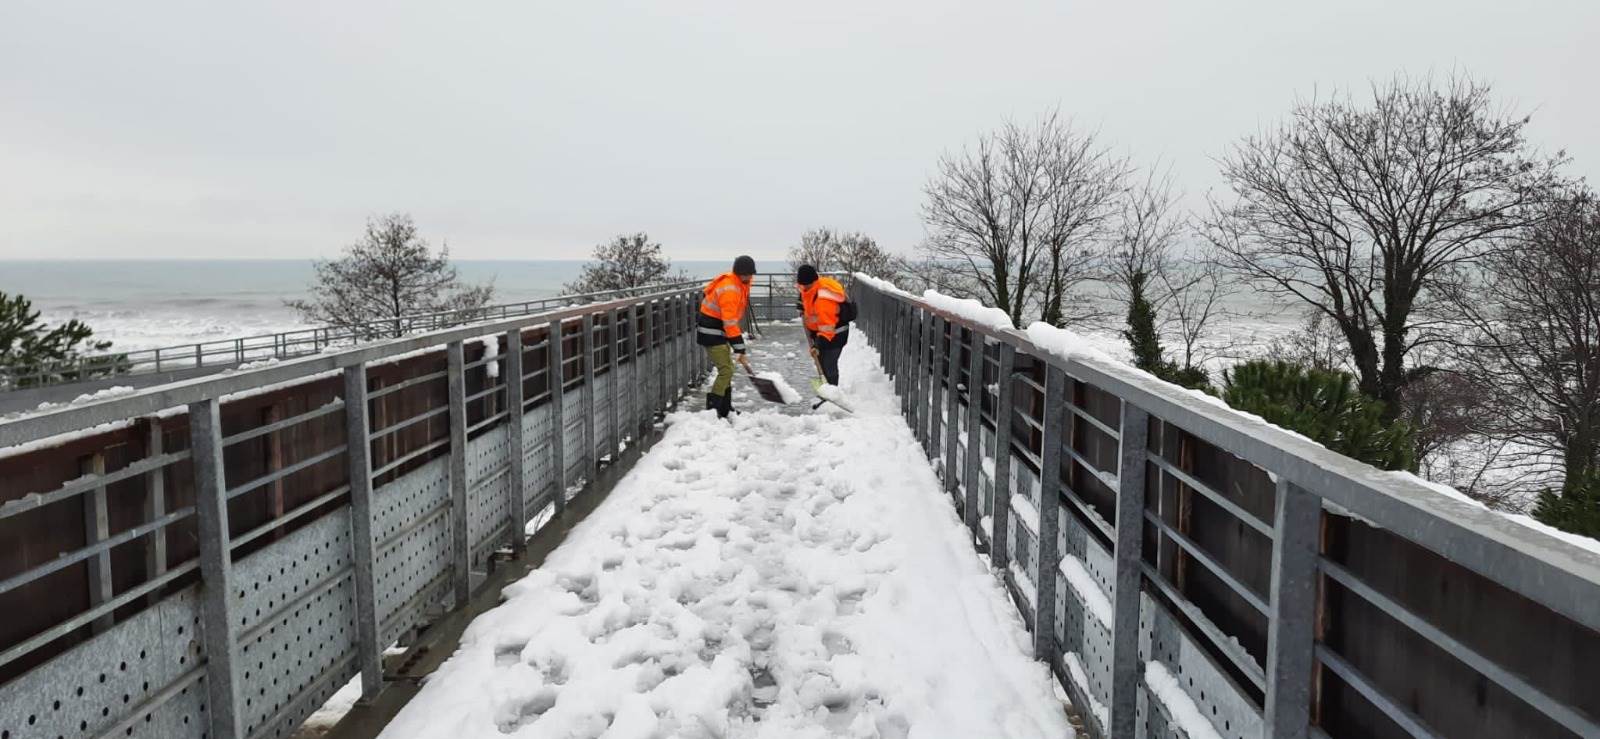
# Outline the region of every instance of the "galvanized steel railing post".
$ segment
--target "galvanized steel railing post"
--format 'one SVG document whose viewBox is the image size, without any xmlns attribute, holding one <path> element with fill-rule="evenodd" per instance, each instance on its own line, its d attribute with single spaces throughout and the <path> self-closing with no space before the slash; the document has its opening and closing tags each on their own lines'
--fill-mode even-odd
<svg viewBox="0 0 1600 739">
<path fill-rule="evenodd" d="M 630 420 L 631 430 L 630 436 L 636 443 L 642 438 L 641 431 L 644 427 L 648 413 L 645 401 L 648 372 L 644 365 L 643 335 L 646 329 L 645 314 L 646 305 L 642 303 L 630 307 L 629 331 L 630 335 L 630 363 L 633 369 L 632 387 L 633 395 L 633 416 Z"/>
<path fill-rule="evenodd" d="M 465 402 L 464 342 L 458 340 L 447 344 L 447 370 L 450 444 L 449 449 L 449 473 L 452 513 L 451 519 L 453 578 L 456 607 L 464 607 L 470 595 L 470 558 L 468 487 L 466 457 L 467 435 L 467 420 Z"/>
<path fill-rule="evenodd" d="M 938 403 L 938 390 L 934 389 L 934 379 L 938 363 L 932 359 L 939 356 L 939 342 L 934 330 L 938 325 L 932 311 L 922 313 L 922 341 L 917 341 L 917 437 L 922 439 L 922 456 L 933 456 L 933 415 L 929 409 Z"/>
<path fill-rule="evenodd" d="M 1314 627 L 1317 605 L 1318 558 L 1321 505 L 1317 497 L 1281 478 L 1277 484 L 1267 656 L 1264 737 L 1302 739 L 1308 735 L 1314 654 Z"/>
<path fill-rule="evenodd" d="M 1055 598 L 1060 556 L 1058 540 L 1059 529 L 1062 446 L 1065 438 L 1064 421 L 1068 391 L 1066 374 L 1053 366 L 1047 366 L 1040 473 L 1039 520 L 1035 581 L 1034 656 L 1056 665 Z"/>
<path fill-rule="evenodd" d="M 994 415 L 995 433 L 995 462 L 992 483 L 991 505 L 990 559 L 992 566 L 1002 573 L 1010 567 L 1009 519 L 1011 490 L 1010 477 L 1013 401 L 1013 374 L 1015 363 L 1015 348 L 1009 343 L 1002 342 L 999 347 L 997 374 L 997 401 Z"/>
<path fill-rule="evenodd" d="M 583 386 L 580 398 L 584 416 L 583 435 L 585 446 L 584 457 L 590 479 L 599 468 L 599 459 L 596 453 L 597 425 L 599 421 L 595 407 L 596 400 L 594 391 L 595 375 L 594 366 L 595 344 L 593 340 L 594 325 L 592 313 L 585 313 L 582 318 L 582 339 L 581 343 L 583 378 Z"/>
<path fill-rule="evenodd" d="M 646 301 L 642 306 L 642 335 L 643 359 L 642 364 L 645 368 L 640 384 L 648 401 L 642 409 L 641 418 L 640 438 L 643 439 L 652 424 L 659 393 L 653 388 L 653 381 L 657 380 L 654 369 L 655 359 L 653 328 L 653 320 L 654 304 Z"/>
<path fill-rule="evenodd" d="M 1142 582 L 1142 539 L 1145 522 L 1144 516 L 1149 418 L 1147 413 L 1124 399 L 1119 434 L 1120 440 L 1119 485 L 1115 518 L 1114 566 L 1115 570 L 1114 605 L 1112 632 L 1112 675 L 1110 717 L 1111 727 L 1104 727 L 1111 736 L 1133 736 L 1137 720 L 1137 694 L 1143 670 L 1139 650 L 1140 628 L 1140 597 Z"/>
<path fill-rule="evenodd" d="M 526 507 L 526 474 L 524 460 L 527 452 L 524 425 L 525 390 L 524 385 L 524 351 L 521 328 L 506 331 L 506 356 L 503 374 L 505 384 L 507 420 L 511 456 L 509 473 L 511 496 L 509 507 L 511 522 L 511 540 L 513 551 L 519 553 L 526 549 L 526 527 L 529 517 Z"/>
<path fill-rule="evenodd" d="M 194 471 L 201 583 L 200 587 L 202 631 L 206 660 L 208 735 L 214 739 L 240 739 L 244 736 L 239 713 L 242 706 L 239 674 L 235 662 L 237 651 L 231 580 L 232 565 L 223 456 L 223 439 L 218 401 L 213 398 L 189 405 L 191 448 Z"/>
<path fill-rule="evenodd" d="M 960 363 L 960 325 L 946 321 L 949 332 L 949 345 L 947 355 L 945 385 L 945 419 L 943 424 L 945 439 L 944 485 L 946 493 L 955 493 L 960 482 L 956 472 L 956 464 L 959 445 L 959 411 L 960 395 L 958 388 L 961 370 Z"/>
<path fill-rule="evenodd" d="M 110 537 L 109 513 L 106 486 L 99 486 L 81 497 L 83 502 L 85 542 L 89 547 Z M 114 596 L 111 556 L 110 549 L 105 549 L 85 561 L 90 606 L 97 606 L 111 600 Z M 104 452 L 95 452 L 88 460 L 80 472 L 97 477 L 103 477 L 106 473 Z M 113 625 L 113 614 L 108 612 L 93 621 L 91 630 L 98 635 Z"/>
<path fill-rule="evenodd" d="M 146 493 L 143 513 L 146 521 L 154 521 L 166 516 L 165 466 L 153 468 L 145 477 Z M 163 528 L 151 532 L 146 536 L 145 551 L 145 566 L 148 579 L 157 579 L 167 572 L 167 531 Z M 163 424 L 158 416 L 145 417 L 145 453 L 148 458 L 160 457 L 164 452 Z M 149 606 L 159 602 L 161 595 L 159 591 L 152 591 L 145 600 Z"/>
<path fill-rule="evenodd" d="M 971 343 L 969 351 L 967 394 L 967 446 L 964 469 L 965 500 L 964 507 L 964 522 L 973 536 L 980 539 L 981 516 L 981 467 L 983 456 L 982 431 L 982 402 L 986 391 L 983 379 L 985 356 L 985 338 L 980 332 L 973 329 L 970 333 Z"/>
<path fill-rule="evenodd" d="M 609 402 L 608 417 L 608 453 L 614 460 L 619 451 L 621 441 L 620 412 L 621 393 L 620 350 L 620 309 L 614 308 L 609 312 L 608 320 L 609 356 L 609 369 L 610 381 L 608 385 Z"/>
<path fill-rule="evenodd" d="M 929 356 L 928 389 L 928 408 L 927 412 L 928 436 L 925 452 L 930 459 L 938 460 L 944 431 L 940 417 L 941 406 L 943 399 L 943 368 L 940 361 L 944 358 L 942 350 L 945 330 L 949 328 L 949 323 L 941 317 L 935 317 L 929 334 L 931 349 Z"/>
<path fill-rule="evenodd" d="M 355 589 L 357 662 L 362 678 L 362 701 L 372 701 L 383 688 L 382 647 L 379 643 L 374 568 L 376 561 L 370 435 L 366 365 L 362 363 L 344 369 L 344 405 L 346 425 L 346 447 L 348 478 L 351 500 L 351 534 Z"/>
<path fill-rule="evenodd" d="M 564 379 L 562 325 L 560 318 L 549 322 L 547 333 L 547 383 L 549 394 L 551 426 L 550 441 L 547 446 L 550 459 L 550 472 L 553 489 L 553 503 L 556 516 L 564 513 L 566 502 L 566 481 L 564 439 L 565 424 L 564 417 Z"/>
<path fill-rule="evenodd" d="M 673 297 L 671 301 L 672 309 L 669 335 L 670 339 L 668 356 L 673 387 L 672 396 L 675 403 L 683 396 L 684 392 L 686 373 L 681 341 L 681 328 L 684 318 L 684 303 L 681 297 Z"/>
<path fill-rule="evenodd" d="M 907 305 L 902 321 L 904 330 L 899 349 L 903 355 L 903 362 L 902 366 L 905 376 L 901 382 L 902 396 L 902 414 L 915 435 L 916 430 L 915 415 L 915 396 L 916 390 L 915 375 L 917 363 L 916 355 L 920 325 L 916 318 L 916 307 Z"/>
</svg>

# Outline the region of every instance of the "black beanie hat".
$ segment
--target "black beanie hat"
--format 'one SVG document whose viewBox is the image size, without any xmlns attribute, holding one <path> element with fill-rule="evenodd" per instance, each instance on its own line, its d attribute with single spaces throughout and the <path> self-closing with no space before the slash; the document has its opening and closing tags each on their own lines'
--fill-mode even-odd
<svg viewBox="0 0 1600 739">
<path fill-rule="evenodd" d="M 797 272 L 797 284 L 804 285 L 809 285 L 818 280 L 818 272 L 814 266 L 808 264 L 800 266 Z"/>
<path fill-rule="evenodd" d="M 733 274 L 741 276 L 753 275 L 757 272 L 755 262 L 751 256 L 743 255 L 736 258 L 733 265 Z"/>
</svg>

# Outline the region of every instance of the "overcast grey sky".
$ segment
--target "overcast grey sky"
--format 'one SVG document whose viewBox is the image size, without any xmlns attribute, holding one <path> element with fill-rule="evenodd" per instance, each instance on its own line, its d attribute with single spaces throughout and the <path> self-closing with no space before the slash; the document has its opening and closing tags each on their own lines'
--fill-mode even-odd
<svg viewBox="0 0 1600 739">
<path fill-rule="evenodd" d="M 1544 149 L 1567 148 L 1576 172 L 1600 180 L 1599 2 L 1592 0 L 1087 1 L 977 0 L 628 2 L 331 3 L 101 2 L 7 0 L 0 8 L 0 257 L 326 257 L 355 237 L 368 213 L 403 209 L 462 258 L 577 258 L 614 233 L 648 229 L 677 259 L 720 258 L 736 250 L 774 256 L 814 224 L 865 230 L 893 249 L 910 250 L 921 238 L 920 191 L 938 156 L 1012 116 L 1030 118 L 1054 106 L 1144 162 L 1163 157 L 1194 201 L 1217 182 L 1212 158 L 1237 138 L 1281 117 L 1296 97 L 1394 74 L 1463 69 L 1493 82 L 1503 100 L 1534 115 L 1533 138 Z"/>
</svg>

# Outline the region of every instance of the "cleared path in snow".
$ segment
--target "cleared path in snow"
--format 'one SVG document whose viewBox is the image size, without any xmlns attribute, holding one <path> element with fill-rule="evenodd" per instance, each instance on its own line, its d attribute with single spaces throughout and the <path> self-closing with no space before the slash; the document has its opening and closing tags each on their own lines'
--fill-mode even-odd
<svg viewBox="0 0 1600 739">
<path fill-rule="evenodd" d="M 843 389 L 857 407 L 856 415 L 783 413 L 751 406 L 731 425 L 707 413 L 675 414 L 663 439 L 539 570 L 505 590 L 506 602 L 473 622 L 459 648 L 385 731 L 384 739 L 465 739 L 473 737 L 950 737 L 1070 737 L 1072 733 L 1046 667 L 1030 659 L 1026 634 L 1000 584 L 981 561 L 906 425 L 869 345 L 858 335 L 843 355 Z M 755 356 L 775 363 L 797 350 L 792 329 L 776 329 Z"/>
</svg>

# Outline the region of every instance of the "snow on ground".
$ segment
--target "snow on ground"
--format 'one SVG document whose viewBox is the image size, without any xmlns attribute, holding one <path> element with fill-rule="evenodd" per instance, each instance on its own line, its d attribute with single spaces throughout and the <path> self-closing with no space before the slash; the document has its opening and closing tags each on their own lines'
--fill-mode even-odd
<svg viewBox="0 0 1600 739">
<path fill-rule="evenodd" d="M 673 414 L 664 437 L 540 569 L 505 590 L 506 602 L 470 625 L 457 652 L 385 730 L 384 739 L 504 737 L 1051 737 L 1073 736 L 1047 667 L 1031 659 L 1024 627 L 996 577 L 987 570 L 929 468 L 864 340 L 844 351 L 843 391 L 857 407 L 856 416 L 790 415 L 750 406 L 730 424 L 707 412 Z"/>
</svg>

